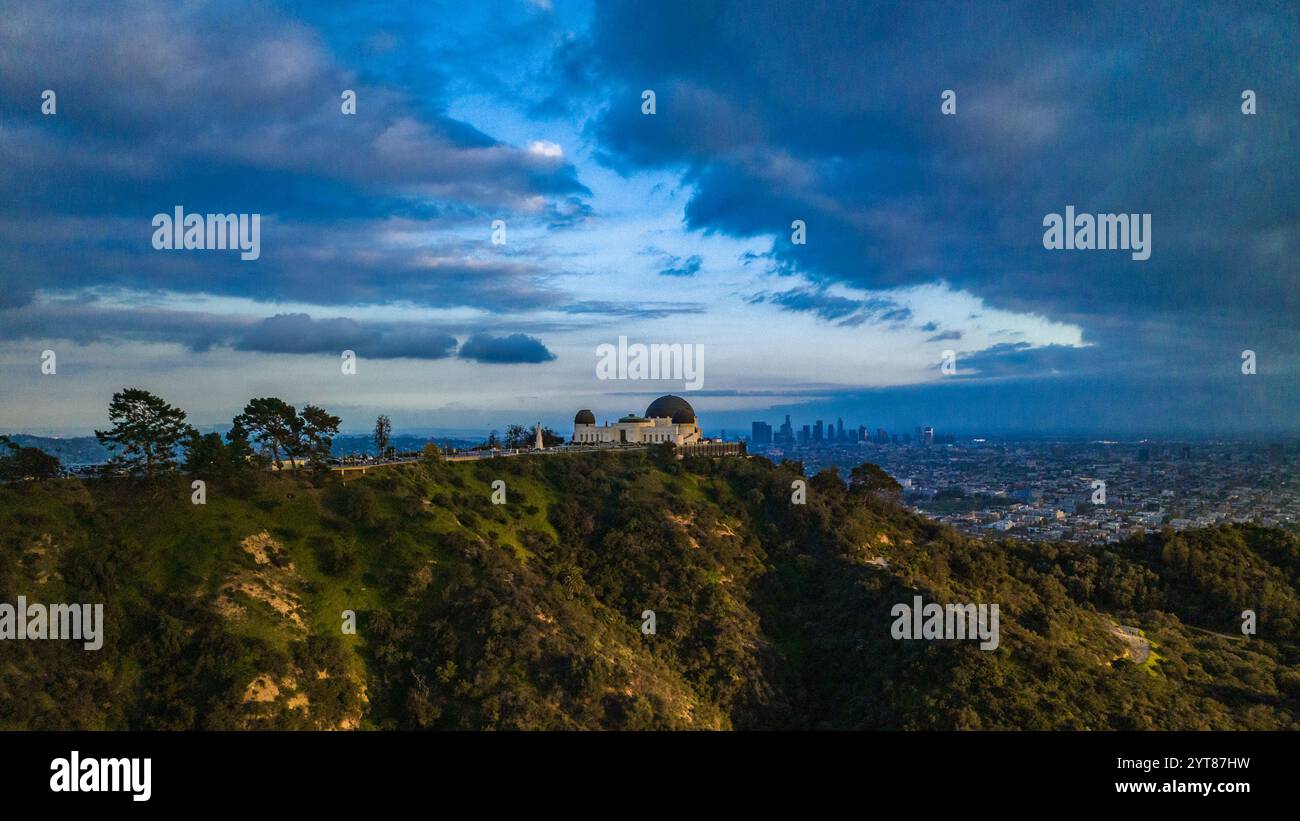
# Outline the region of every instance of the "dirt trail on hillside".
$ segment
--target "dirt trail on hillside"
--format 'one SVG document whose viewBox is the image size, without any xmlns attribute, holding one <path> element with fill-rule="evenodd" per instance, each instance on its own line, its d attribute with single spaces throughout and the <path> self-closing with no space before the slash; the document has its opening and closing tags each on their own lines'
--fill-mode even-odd
<svg viewBox="0 0 1300 821">
<path fill-rule="evenodd" d="M 1123 641 L 1128 647 L 1128 653 L 1136 664 L 1145 664 L 1150 656 L 1150 641 L 1142 636 L 1136 627 L 1116 625 L 1112 628 L 1112 634 Z"/>
</svg>

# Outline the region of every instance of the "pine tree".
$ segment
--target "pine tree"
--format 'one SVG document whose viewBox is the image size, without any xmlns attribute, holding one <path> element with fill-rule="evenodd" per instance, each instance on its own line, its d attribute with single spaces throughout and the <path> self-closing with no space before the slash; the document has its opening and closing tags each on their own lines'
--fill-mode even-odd
<svg viewBox="0 0 1300 821">
<path fill-rule="evenodd" d="M 174 468 L 177 447 L 189 433 L 185 412 L 169 404 L 161 398 L 145 390 L 132 388 L 115 393 L 109 407 L 109 417 L 114 426 L 108 431 L 95 430 L 95 434 L 100 443 L 115 453 L 111 463 L 130 472 L 142 471 L 151 479 L 156 473 Z"/>
</svg>

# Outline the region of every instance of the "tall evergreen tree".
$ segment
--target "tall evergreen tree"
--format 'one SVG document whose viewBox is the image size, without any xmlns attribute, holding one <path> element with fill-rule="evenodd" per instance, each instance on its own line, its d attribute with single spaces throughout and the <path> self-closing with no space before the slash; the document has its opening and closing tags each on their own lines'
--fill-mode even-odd
<svg viewBox="0 0 1300 821">
<path fill-rule="evenodd" d="M 337 435 L 341 421 L 339 417 L 330 414 L 322 408 L 312 405 L 306 405 L 297 421 L 295 428 L 299 435 L 297 443 L 298 453 L 314 467 L 322 467 L 330 457 L 333 436 Z"/>
<path fill-rule="evenodd" d="M 278 468 L 283 467 L 282 454 L 292 458 L 298 449 L 300 423 L 295 408 L 282 400 L 274 397 L 250 399 L 243 412 L 234 418 L 233 423 L 235 428 L 242 432 L 262 449 L 268 451 L 273 464 Z"/>
<path fill-rule="evenodd" d="M 96 439 L 114 454 L 111 464 L 131 472 L 143 471 L 150 479 L 159 472 L 174 468 L 176 449 L 189 432 L 184 411 L 169 404 L 161 398 L 143 389 L 131 388 L 115 393 L 109 407 L 109 417 L 114 426 L 107 431 L 95 430 Z"/>
</svg>

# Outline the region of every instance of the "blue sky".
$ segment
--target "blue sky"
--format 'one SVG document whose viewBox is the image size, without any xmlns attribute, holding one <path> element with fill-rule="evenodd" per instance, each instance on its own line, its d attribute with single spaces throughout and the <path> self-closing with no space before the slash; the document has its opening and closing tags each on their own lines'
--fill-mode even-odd
<svg viewBox="0 0 1300 821">
<path fill-rule="evenodd" d="M 113 390 L 144 386 L 186 409 L 197 425 L 225 424 L 253 395 L 326 405 L 357 431 L 385 411 L 399 430 L 480 430 L 538 418 L 565 431 L 578 407 L 611 419 L 683 383 L 597 380 L 596 349 L 625 335 L 632 342 L 703 345 L 705 387 L 689 395 L 707 429 L 819 416 L 906 431 L 922 423 L 957 432 L 1296 433 L 1300 409 L 1297 10 L 1293 4 L 566 3 L 494 4 L 0 4 L 0 430 L 75 433 L 101 426 Z M 249 262 L 228 251 L 155 251 L 151 219 L 180 205 L 190 212 L 261 214 L 261 258 Z M 1151 214 L 1152 258 L 1138 262 L 1125 252 L 1044 250 L 1042 219 L 1070 205 L 1081 212 Z M 1241 374 L 1241 351 L 1255 350 L 1257 374 Z M 356 115 L 340 112 L 342 90 L 357 92 Z M 58 374 L 41 374 L 42 351 L 57 353 Z M 341 351 L 357 352 L 357 374 L 341 373 Z M 944 89 L 957 92 L 957 114 L 939 111 Z M 807 223 L 807 244 L 790 242 L 794 219 Z M 1256 114 L 1242 114 L 1242 90 L 1256 92 Z M 56 113 L 41 113 L 43 90 L 56 91 Z M 656 92 L 656 113 L 642 114 L 643 90 Z M 506 242 L 492 244 L 492 221 L 505 221 Z M 956 374 L 940 370 L 945 350 L 956 353 Z"/>
</svg>

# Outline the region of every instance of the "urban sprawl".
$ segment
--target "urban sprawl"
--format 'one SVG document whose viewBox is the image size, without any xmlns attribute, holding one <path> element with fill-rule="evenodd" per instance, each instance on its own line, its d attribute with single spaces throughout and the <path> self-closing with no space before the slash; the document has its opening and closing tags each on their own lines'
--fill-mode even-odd
<svg viewBox="0 0 1300 821">
<path fill-rule="evenodd" d="M 876 462 L 902 485 L 902 499 L 919 512 L 969 533 L 1037 540 L 1063 540 L 1089 544 L 1115 541 L 1137 533 L 1169 527 L 1178 530 L 1236 521 L 1296 530 L 1300 519 L 1300 494 L 1296 485 L 1297 449 L 1294 442 L 1162 441 L 1023 441 L 938 434 L 929 426 L 898 434 L 863 426 L 845 428 L 842 421 L 793 427 L 788 418 L 778 429 L 764 422 L 752 423 L 748 450 L 775 460 L 800 460 L 809 476 L 829 466 L 844 472 L 864 461 Z"/>
</svg>

